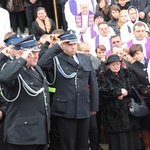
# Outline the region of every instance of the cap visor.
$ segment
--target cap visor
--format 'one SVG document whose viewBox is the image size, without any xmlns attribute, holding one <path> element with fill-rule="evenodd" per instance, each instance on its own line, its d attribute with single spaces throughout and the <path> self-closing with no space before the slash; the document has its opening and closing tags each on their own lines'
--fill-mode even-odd
<svg viewBox="0 0 150 150">
<path fill-rule="evenodd" d="M 77 39 L 73 39 L 71 40 L 70 40 L 68 44 L 73 44 L 77 43 L 78 40 Z"/>
<path fill-rule="evenodd" d="M 22 48 L 25 50 L 38 51 L 42 50 L 37 46 L 33 46 L 35 47 L 27 48 Z"/>
</svg>

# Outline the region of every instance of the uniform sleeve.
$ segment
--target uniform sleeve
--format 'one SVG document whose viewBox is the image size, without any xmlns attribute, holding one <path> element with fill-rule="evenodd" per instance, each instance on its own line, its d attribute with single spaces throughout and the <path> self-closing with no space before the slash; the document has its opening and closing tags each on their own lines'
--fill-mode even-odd
<svg viewBox="0 0 150 150">
<path fill-rule="evenodd" d="M 3 70 L 1 70 L 0 77 L 0 83 L 5 86 L 9 87 L 13 87 L 15 84 L 17 78 L 23 67 L 24 65 L 25 67 L 26 61 L 26 60 L 22 58 L 20 58 L 14 61 L 10 61 L 9 63 L 7 63 Z"/>
<path fill-rule="evenodd" d="M 9 57 L 8 57 L 2 53 L 0 53 L 0 68 L 8 61 Z"/>
<path fill-rule="evenodd" d="M 41 68 L 42 70 L 47 71 L 52 71 L 53 69 L 53 65 L 54 65 L 53 61 L 53 57 L 57 55 L 61 52 L 62 52 L 62 51 L 61 47 L 57 44 L 55 44 L 55 45 L 48 49 L 46 51 L 40 58 L 38 62 L 38 64 Z"/>
</svg>

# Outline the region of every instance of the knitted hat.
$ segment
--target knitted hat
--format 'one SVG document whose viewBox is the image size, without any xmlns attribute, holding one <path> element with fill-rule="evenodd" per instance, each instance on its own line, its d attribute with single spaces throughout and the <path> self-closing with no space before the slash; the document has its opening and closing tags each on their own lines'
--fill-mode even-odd
<svg viewBox="0 0 150 150">
<path fill-rule="evenodd" d="M 94 21 L 97 17 L 102 16 L 100 17 L 104 18 L 104 16 L 102 12 L 98 11 L 94 14 Z"/>
</svg>

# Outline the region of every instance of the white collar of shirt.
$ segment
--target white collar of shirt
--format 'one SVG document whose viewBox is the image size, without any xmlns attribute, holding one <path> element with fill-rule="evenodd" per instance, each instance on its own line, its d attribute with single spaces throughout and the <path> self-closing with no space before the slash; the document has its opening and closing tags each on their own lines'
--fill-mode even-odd
<svg viewBox="0 0 150 150">
<path fill-rule="evenodd" d="M 79 61 L 76 55 L 73 55 L 73 57 L 76 63 L 79 64 Z"/>
<path fill-rule="evenodd" d="M 143 40 L 140 41 L 135 39 L 137 38 L 133 37 L 133 43 L 144 44 L 146 44 L 147 41 L 145 37 Z"/>
<path fill-rule="evenodd" d="M 99 34 L 99 38 L 100 44 L 103 44 L 106 48 L 106 52 L 110 50 L 111 50 L 110 41 L 109 37 L 107 35 L 106 37 Z"/>
<path fill-rule="evenodd" d="M 146 54 L 146 49 L 145 45 L 147 41 L 147 39 L 145 37 L 143 40 L 139 41 L 134 38 L 136 37 L 133 37 L 133 44 L 141 44 L 143 48 L 143 53 L 145 57 L 147 57 Z"/>
<path fill-rule="evenodd" d="M 144 62 L 146 61 L 142 60 L 138 62 L 142 63 L 144 65 L 146 63 Z"/>
<path fill-rule="evenodd" d="M 106 36 L 102 36 L 100 33 L 99 35 L 99 39 L 103 38 L 104 39 L 110 39 L 110 35 L 109 34 Z"/>
<path fill-rule="evenodd" d="M 98 27 L 95 23 L 93 27 L 93 28 L 96 33 L 98 33 Z"/>
</svg>

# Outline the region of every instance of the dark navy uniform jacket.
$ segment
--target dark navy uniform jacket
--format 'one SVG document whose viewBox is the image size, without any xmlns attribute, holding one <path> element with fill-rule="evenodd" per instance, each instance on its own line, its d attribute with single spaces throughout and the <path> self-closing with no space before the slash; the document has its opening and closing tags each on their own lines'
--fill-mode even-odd
<svg viewBox="0 0 150 150">
<path fill-rule="evenodd" d="M 22 77 L 29 87 L 36 91 L 40 90 L 43 86 L 46 99 L 46 101 L 44 101 L 44 96 L 43 92 L 39 94 L 36 96 L 30 96 L 23 87 L 23 84 L 21 80 L 21 83 L 20 94 L 14 102 L 9 102 L 7 105 L 6 115 L 5 120 L 4 128 L 5 132 L 5 138 L 8 143 L 20 145 L 28 145 L 43 144 L 47 144 L 49 141 L 48 135 L 50 126 L 50 113 L 48 88 L 47 83 L 40 68 L 41 67 L 35 66 L 34 69 L 38 71 L 39 77 L 34 75 L 36 74 L 31 69 L 26 66 L 26 62 L 27 61 L 22 58 L 18 59 L 7 63 L 3 71 L 1 71 L 0 78 L 0 83 L 2 84 L 4 96 L 8 99 L 14 99 L 17 95 L 19 88 L 19 81 L 17 78 L 20 73 Z M 45 109 L 45 104 L 47 105 L 47 109 Z"/>
<path fill-rule="evenodd" d="M 77 59 L 78 57 L 79 64 L 76 63 L 73 58 L 68 55 L 62 51 L 62 50 L 58 44 L 56 44 L 51 48 L 46 51 L 39 60 L 38 65 L 44 70 L 50 71 L 54 71 L 54 65 L 53 56 L 57 56 L 61 67 L 65 73 L 65 74 L 69 75 L 73 73 L 77 73 L 77 76 L 72 78 L 66 78 L 59 72 L 57 68 L 56 69 L 56 79 L 55 83 L 56 87 L 56 92 L 53 98 L 51 110 L 51 113 L 56 116 L 59 116 L 69 118 L 80 119 L 89 118 L 90 116 L 90 112 L 94 111 L 98 111 L 98 87 L 96 77 L 90 58 L 82 54 L 77 54 Z M 90 91 L 88 88 L 89 84 L 90 86 Z"/>
</svg>

